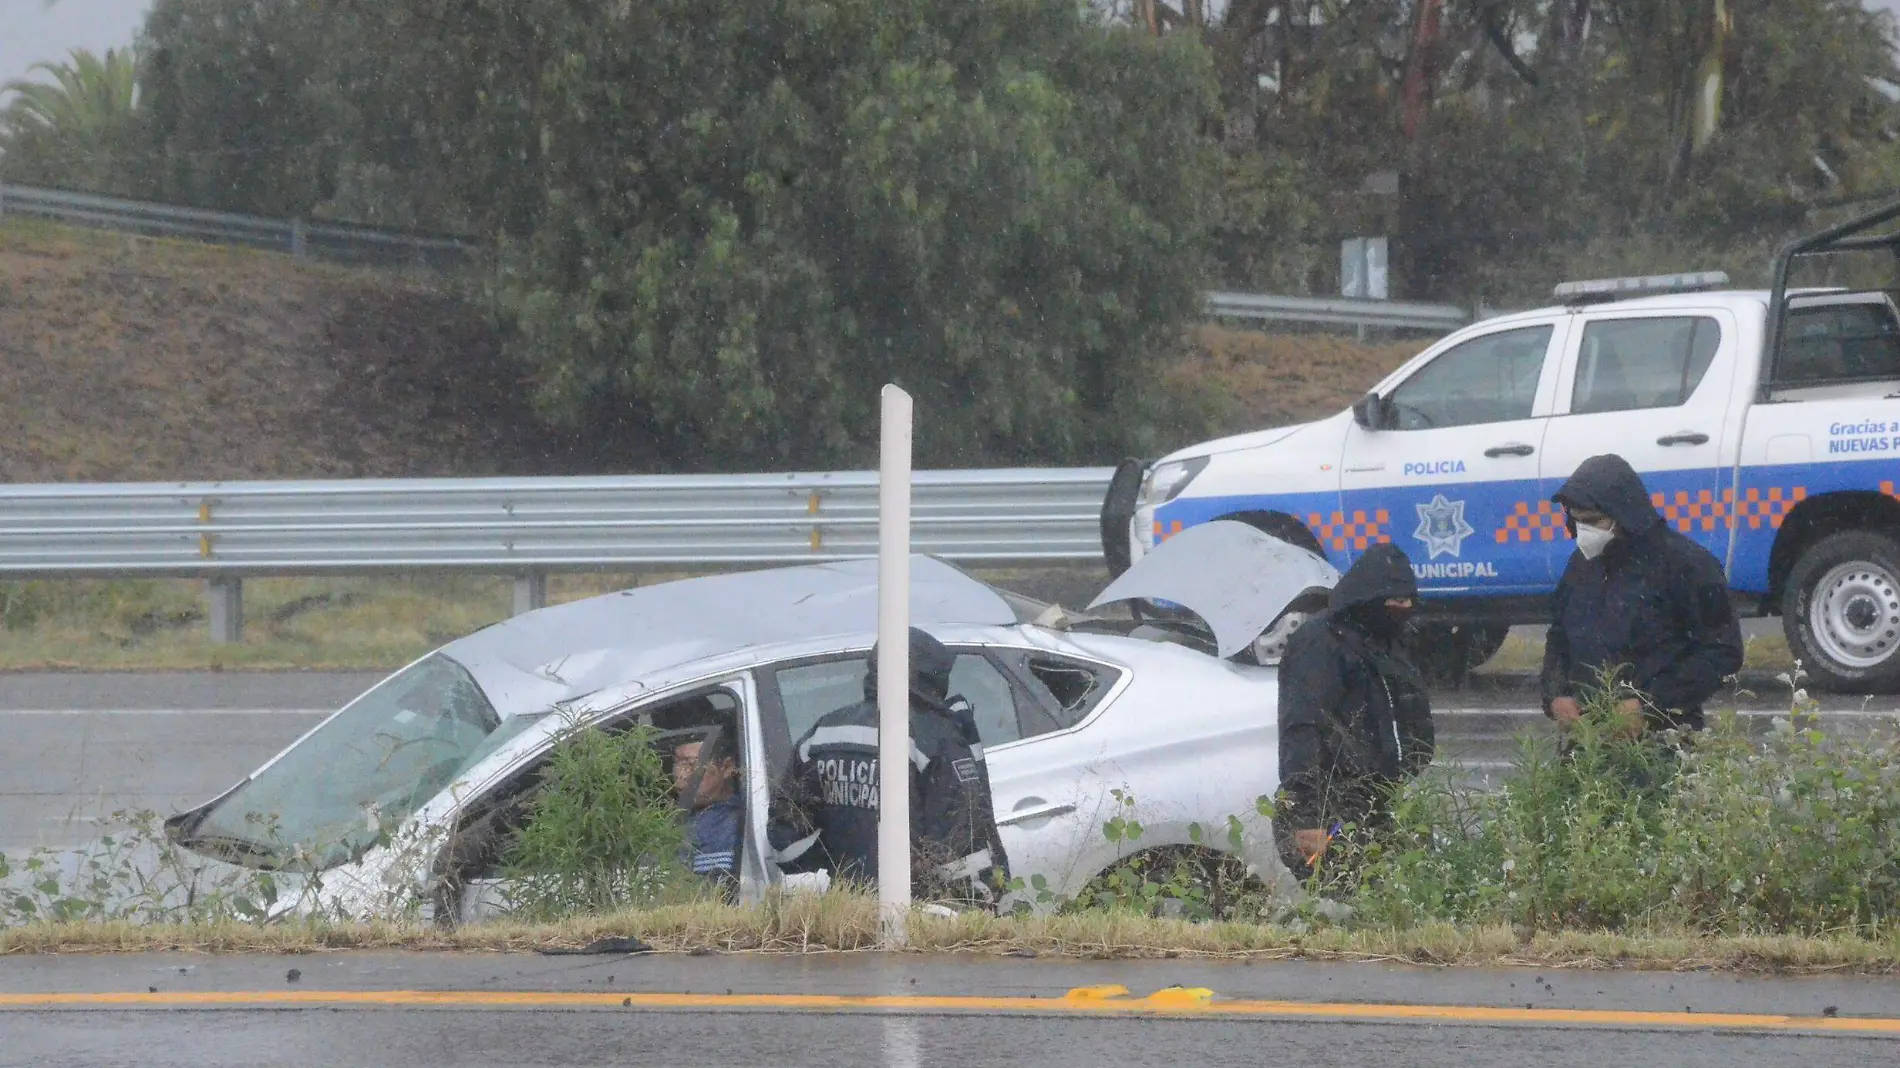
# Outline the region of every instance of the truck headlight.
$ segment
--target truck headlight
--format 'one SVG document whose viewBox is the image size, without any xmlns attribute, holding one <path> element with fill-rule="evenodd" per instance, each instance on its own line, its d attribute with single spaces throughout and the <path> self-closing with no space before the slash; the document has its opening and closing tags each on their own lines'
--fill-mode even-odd
<svg viewBox="0 0 1900 1068">
<path fill-rule="evenodd" d="M 1156 465 L 1150 472 L 1144 484 L 1142 499 L 1145 504 L 1152 507 L 1171 501 L 1179 495 L 1187 486 L 1209 463 L 1209 457 L 1202 456 Z"/>
</svg>

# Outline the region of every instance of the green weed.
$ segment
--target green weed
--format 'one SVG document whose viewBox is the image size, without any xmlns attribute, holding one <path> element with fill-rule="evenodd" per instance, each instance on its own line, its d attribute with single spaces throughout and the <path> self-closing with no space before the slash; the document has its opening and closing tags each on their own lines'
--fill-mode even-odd
<svg viewBox="0 0 1900 1068">
<path fill-rule="evenodd" d="M 1488 794 L 1459 789 L 1442 778 L 1423 781 L 1402 794 L 1395 807 L 1393 832 L 1372 844 L 1351 899 L 1362 921 L 1401 926 L 1439 920 L 1467 923 L 1507 923 L 1536 930 L 1632 930 L 1651 925 L 1721 934 L 1882 933 L 1900 913 L 1900 745 L 1890 736 L 1838 740 L 1806 724 L 1811 708 L 1798 688 L 1792 712 L 1766 740 L 1748 737 L 1732 714 L 1722 715 L 1699 737 L 1636 741 L 1619 739 L 1609 727 L 1607 698 L 1597 699 L 1564 755 L 1546 741 L 1527 739 L 1503 790 Z"/>
<path fill-rule="evenodd" d="M 509 879 L 505 896 L 511 912 L 527 918 L 548 919 L 651 905 L 693 893 L 692 875 L 683 861 L 687 835 L 673 784 L 648 728 L 636 727 L 617 733 L 594 728 L 572 729 L 552 750 L 528 807 L 529 817 L 506 848 L 504 868 Z"/>
</svg>

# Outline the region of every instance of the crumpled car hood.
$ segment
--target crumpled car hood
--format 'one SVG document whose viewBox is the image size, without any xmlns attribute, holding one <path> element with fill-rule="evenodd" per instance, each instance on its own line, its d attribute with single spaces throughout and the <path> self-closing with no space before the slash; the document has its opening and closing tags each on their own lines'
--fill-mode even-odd
<svg viewBox="0 0 1900 1068">
<path fill-rule="evenodd" d="M 1213 633 L 1221 658 L 1229 657 L 1246 648 L 1292 604 L 1310 590 L 1331 590 L 1341 575 L 1326 560 L 1241 522 L 1223 519 L 1190 527 L 1169 537 L 1108 586 L 1089 606 L 1090 610 L 1116 603 L 1137 600 L 1169 601 L 1196 614 Z"/>
</svg>

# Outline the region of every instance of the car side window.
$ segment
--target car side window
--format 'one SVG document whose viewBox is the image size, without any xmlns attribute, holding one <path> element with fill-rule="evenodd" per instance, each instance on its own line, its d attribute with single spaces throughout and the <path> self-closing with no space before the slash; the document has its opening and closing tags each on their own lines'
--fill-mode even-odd
<svg viewBox="0 0 1900 1068">
<path fill-rule="evenodd" d="M 867 658 L 861 654 L 848 657 L 779 668 L 774 674 L 789 741 L 795 745 L 824 715 L 863 700 Z M 950 677 L 950 692 L 970 701 L 982 744 L 993 747 L 1023 737 L 1015 692 L 1002 672 L 981 652 L 959 651 Z"/>
<path fill-rule="evenodd" d="M 1675 407 L 1687 402 L 1705 375 L 1721 342 L 1721 329 L 1716 319 L 1700 316 L 1598 320 L 1585 325 L 1577 362 L 1570 413 L 1584 414 Z"/>
<path fill-rule="evenodd" d="M 557 734 L 530 764 L 464 806 L 446 845 L 443 872 L 454 882 L 501 877 L 504 858 L 513 836 L 533 819 L 535 798 L 561 739 Z M 722 686 L 611 717 L 588 729 L 619 736 L 639 727 L 650 731 L 646 741 L 658 751 L 666 774 L 673 777 L 679 746 L 696 742 L 707 766 L 722 758 L 742 763 L 739 733 L 743 710 L 737 695 Z M 701 778 L 690 776 L 684 786 L 697 792 Z"/>
<path fill-rule="evenodd" d="M 1469 340 L 1442 353 L 1394 389 L 1386 399 L 1394 430 L 1413 431 L 1519 420 L 1531 417 L 1539 382 L 1554 328 L 1549 324 L 1504 331 Z"/>
<path fill-rule="evenodd" d="M 1108 667 L 1052 654 L 1038 653 L 1016 653 L 1010 659 L 1011 666 L 1017 670 L 1037 707 L 1022 712 L 1023 737 L 1032 737 L 1077 726 L 1097 708 L 1119 677 L 1119 673 Z"/>
<path fill-rule="evenodd" d="M 970 702 L 982 744 L 987 748 L 1018 740 L 1023 736 L 1015 693 L 1008 680 L 988 658 L 979 653 L 960 652 L 951 675 L 950 692 L 963 697 Z"/>
<path fill-rule="evenodd" d="M 795 746 L 825 714 L 864 700 L 865 657 L 855 656 L 850 658 L 822 661 L 781 668 L 774 672 L 780 704 L 783 712 L 787 738 Z"/>
</svg>

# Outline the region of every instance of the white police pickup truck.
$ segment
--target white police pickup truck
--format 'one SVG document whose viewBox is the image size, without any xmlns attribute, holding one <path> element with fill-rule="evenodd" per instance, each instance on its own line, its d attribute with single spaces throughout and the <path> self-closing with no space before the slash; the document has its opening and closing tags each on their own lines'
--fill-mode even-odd
<svg viewBox="0 0 1900 1068">
<path fill-rule="evenodd" d="M 1858 251 L 1900 253 L 1899 204 L 1790 245 L 1777 259 L 1771 290 L 1731 291 L 1720 273 L 1565 284 L 1556 291 L 1562 305 L 1482 321 L 1442 339 L 1382 381 L 1349 410 L 1323 420 L 1194 445 L 1149 464 L 1129 460 L 1118 470 L 1103 511 L 1104 547 L 1117 572 L 1155 543 L 1198 523 L 1233 517 L 1322 553 L 1342 571 L 1375 542 L 1396 542 L 1412 559 L 1428 613 L 1419 652 L 1438 673 L 1456 676 L 1496 652 L 1510 624 L 1546 622 L 1546 601 L 1574 548 L 1552 495 L 1585 457 L 1619 453 L 1641 473 L 1661 514 L 1723 561 L 1743 615 L 1780 614 L 1793 651 L 1821 685 L 1867 691 L 1900 688 L 1900 315 L 1888 290 L 1790 289 L 1790 272 L 1809 258 Z"/>
</svg>

